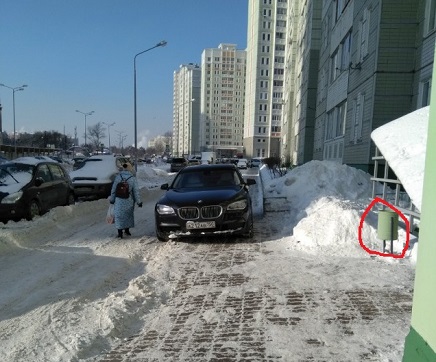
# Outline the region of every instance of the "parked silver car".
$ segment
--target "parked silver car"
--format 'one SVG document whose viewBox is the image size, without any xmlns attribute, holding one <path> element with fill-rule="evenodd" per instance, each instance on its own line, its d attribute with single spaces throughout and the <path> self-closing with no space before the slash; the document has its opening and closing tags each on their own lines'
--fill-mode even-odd
<svg viewBox="0 0 436 362">
<path fill-rule="evenodd" d="M 78 169 L 70 172 L 70 176 L 72 181 L 76 196 L 96 199 L 108 197 L 110 194 L 113 182 L 116 176 L 122 168 L 123 163 L 130 163 L 130 158 L 123 156 L 106 155 L 102 154 L 102 155 L 91 156 L 83 161 L 83 165 Z"/>
</svg>

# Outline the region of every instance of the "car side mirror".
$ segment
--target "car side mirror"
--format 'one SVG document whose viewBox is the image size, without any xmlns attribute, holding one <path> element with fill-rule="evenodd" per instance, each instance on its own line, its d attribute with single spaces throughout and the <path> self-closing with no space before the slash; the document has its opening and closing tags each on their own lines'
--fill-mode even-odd
<svg viewBox="0 0 436 362">
<path fill-rule="evenodd" d="M 35 184 L 37 187 L 41 186 L 44 182 L 44 181 L 41 177 L 37 177 L 35 180 Z"/>
<path fill-rule="evenodd" d="M 168 190 L 169 188 L 169 187 L 168 183 L 164 183 L 166 184 L 162 184 L 160 188 L 163 190 Z"/>
</svg>

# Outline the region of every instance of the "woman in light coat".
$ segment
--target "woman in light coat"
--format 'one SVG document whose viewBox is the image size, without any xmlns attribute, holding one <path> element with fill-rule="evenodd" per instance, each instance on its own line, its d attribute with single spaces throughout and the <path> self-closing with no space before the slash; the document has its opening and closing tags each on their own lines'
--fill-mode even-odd
<svg viewBox="0 0 436 362">
<path fill-rule="evenodd" d="M 138 184 L 136 178 L 133 174 L 133 169 L 130 163 L 123 164 L 123 169 L 116 177 L 114 181 L 109 199 L 110 203 L 114 205 L 114 212 L 115 226 L 118 231 L 118 237 L 123 238 L 123 230 L 126 235 L 131 235 L 130 228 L 134 227 L 134 207 L 136 202 L 138 207 L 142 207 L 142 203 L 139 192 Z M 129 185 L 129 198 L 120 198 L 115 196 L 117 184 L 123 180 L 126 180 Z"/>
</svg>

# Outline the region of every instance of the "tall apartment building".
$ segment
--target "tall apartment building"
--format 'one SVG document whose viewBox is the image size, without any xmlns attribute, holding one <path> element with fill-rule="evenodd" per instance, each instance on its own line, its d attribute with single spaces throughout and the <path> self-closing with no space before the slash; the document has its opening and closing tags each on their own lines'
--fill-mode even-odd
<svg viewBox="0 0 436 362">
<path fill-rule="evenodd" d="M 257 157 L 280 156 L 282 132 L 282 119 L 283 113 L 286 45 L 287 23 L 288 18 L 287 14 L 288 6 L 287 0 L 250 0 L 248 12 L 247 49 L 247 66 L 244 133 L 244 149 L 247 157 Z"/>
<path fill-rule="evenodd" d="M 200 140 L 199 136 L 200 122 L 200 101 L 201 79 L 201 70 L 198 64 L 191 63 L 186 65 L 181 65 L 177 71 L 174 71 L 173 78 L 173 135 L 172 154 L 176 156 L 186 156 L 200 152 Z"/>
<path fill-rule="evenodd" d="M 285 96 L 285 107 L 283 121 L 283 129 L 287 131 L 289 135 L 283 135 L 282 148 L 282 159 L 292 164 L 300 164 L 313 160 L 313 148 L 318 74 L 321 40 L 321 17 L 322 3 L 318 1 L 289 1 L 288 6 L 288 12 L 293 16 L 288 22 L 286 69 Z M 294 74 L 292 84 L 288 78 L 288 72 Z M 290 128 L 285 126 L 291 122 Z M 288 103 L 293 106 L 288 107 Z"/>
<path fill-rule="evenodd" d="M 434 0 L 424 1 L 407 0 L 403 1 L 388 0 L 382 1 L 375 0 L 349 1 L 328 0 L 323 2 L 322 17 L 322 32 L 318 87 L 314 148 L 314 158 L 342 162 L 372 173 L 375 148 L 370 136 L 373 130 L 386 123 L 410 112 L 428 103 L 428 98 L 434 48 L 435 11 L 426 13 L 424 3 L 434 4 Z"/>
<path fill-rule="evenodd" d="M 237 50 L 235 44 L 221 44 L 216 48 L 205 49 L 202 54 L 201 65 L 201 102 L 200 151 L 215 151 L 218 157 L 232 157 L 236 154 L 243 152 L 244 106 L 245 94 L 246 50 Z"/>
</svg>

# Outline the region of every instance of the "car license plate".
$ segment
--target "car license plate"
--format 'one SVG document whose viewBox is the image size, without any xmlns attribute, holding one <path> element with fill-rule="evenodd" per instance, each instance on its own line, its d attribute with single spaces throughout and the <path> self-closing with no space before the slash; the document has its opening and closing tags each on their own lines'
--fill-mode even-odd
<svg viewBox="0 0 436 362">
<path fill-rule="evenodd" d="M 201 222 L 187 221 L 186 226 L 187 229 L 206 229 L 215 228 L 215 221 L 207 221 Z"/>
</svg>

